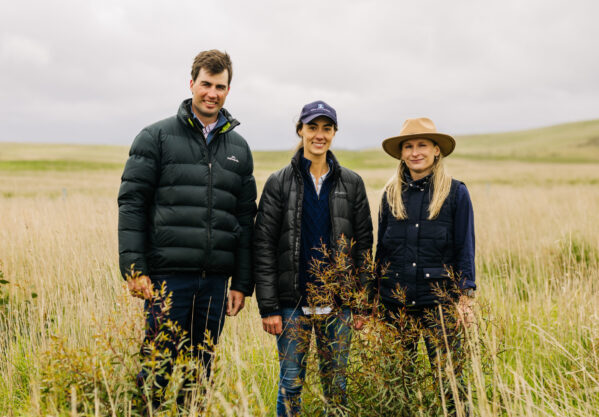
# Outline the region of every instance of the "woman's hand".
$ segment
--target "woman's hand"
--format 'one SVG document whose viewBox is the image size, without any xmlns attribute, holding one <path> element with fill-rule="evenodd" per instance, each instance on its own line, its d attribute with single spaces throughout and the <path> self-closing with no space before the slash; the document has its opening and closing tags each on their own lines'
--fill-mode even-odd
<svg viewBox="0 0 599 417">
<path fill-rule="evenodd" d="M 466 295 L 461 295 L 458 300 L 458 304 L 457 304 L 459 319 L 458 317 L 459 322 L 463 322 L 464 327 L 468 327 L 475 322 L 475 318 L 473 308 L 474 302 L 474 298 Z"/>
<path fill-rule="evenodd" d="M 127 284 L 129 291 L 132 296 L 146 300 L 150 300 L 152 297 L 153 288 L 152 283 L 150 279 L 147 275 L 143 275 L 127 280 Z"/>
<path fill-rule="evenodd" d="M 356 330 L 360 331 L 363 327 L 367 320 L 367 317 L 359 315 L 355 315 L 354 317 L 353 315 L 353 320 L 352 327 Z"/>
<path fill-rule="evenodd" d="M 282 315 L 275 315 L 273 316 L 266 317 L 262 319 L 263 329 L 267 332 L 273 335 L 278 335 L 282 333 Z"/>
</svg>

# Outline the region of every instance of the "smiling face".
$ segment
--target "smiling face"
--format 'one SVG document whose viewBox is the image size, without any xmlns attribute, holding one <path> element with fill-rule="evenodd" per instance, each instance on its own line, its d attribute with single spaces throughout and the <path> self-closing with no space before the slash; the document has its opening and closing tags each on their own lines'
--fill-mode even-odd
<svg viewBox="0 0 599 417">
<path fill-rule="evenodd" d="M 401 145 L 401 158 L 405 163 L 410 172 L 412 179 L 416 180 L 425 177 L 431 173 L 436 158 L 440 153 L 440 149 L 432 140 L 424 138 L 417 138 L 404 141 Z"/>
<path fill-rule="evenodd" d="M 201 68 L 196 79 L 190 81 L 190 89 L 192 93 L 192 109 L 197 118 L 205 125 L 215 122 L 217 119 L 219 110 L 223 107 L 227 95 L 229 91 L 228 78 L 228 71 L 226 70 L 218 74 L 211 74 L 203 68 Z"/>
<path fill-rule="evenodd" d="M 303 124 L 297 133 L 302 139 L 304 150 L 304 156 L 306 159 L 313 160 L 317 158 L 323 157 L 331 146 L 332 140 L 335 135 L 335 126 L 331 119 L 324 116 L 320 116 L 307 123 Z"/>
</svg>

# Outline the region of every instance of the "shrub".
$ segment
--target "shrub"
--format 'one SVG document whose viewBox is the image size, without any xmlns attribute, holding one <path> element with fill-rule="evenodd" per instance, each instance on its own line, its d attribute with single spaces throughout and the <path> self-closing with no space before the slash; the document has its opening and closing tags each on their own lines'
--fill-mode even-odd
<svg viewBox="0 0 599 417">
<path fill-rule="evenodd" d="M 168 319 L 168 313 L 171 307 L 171 299 L 164 286 L 155 291 L 149 303 L 160 303 L 161 314 L 155 318 L 159 324 L 159 330 L 153 339 L 144 340 L 141 348 L 145 354 L 140 356 L 140 345 L 142 334 L 139 324 L 143 319 L 139 314 L 127 320 L 114 314 L 91 323 L 94 330 L 92 346 L 72 346 L 66 337 L 54 336 L 48 349 L 43 352 L 41 360 L 41 390 L 44 409 L 48 412 L 58 412 L 69 408 L 85 415 L 146 415 L 165 416 L 178 415 L 186 410 L 192 414 L 202 408 L 201 400 L 197 396 L 196 384 L 203 374 L 201 366 L 193 353 L 194 348 L 186 348 L 187 334 L 177 324 Z M 133 300 L 125 288 L 120 302 L 128 306 Z M 174 362 L 170 350 L 173 346 L 177 350 Z M 140 368 L 144 370 L 145 378 L 139 379 Z M 160 388 L 158 383 L 166 380 L 166 386 Z"/>
<path fill-rule="evenodd" d="M 349 308 L 354 316 L 368 314 L 368 325 L 361 331 L 354 331 L 351 346 L 350 363 L 346 370 L 347 385 L 347 401 L 343 402 L 336 398 L 325 398 L 318 389 L 317 379 L 325 377 L 314 364 L 315 358 L 311 359 L 304 388 L 307 397 L 303 407 L 307 416 L 317 414 L 319 410 L 328 409 L 330 415 L 373 416 L 428 416 L 441 415 L 456 408 L 460 413 L 465 409 L 468 396 L 463 380 L 467 373 L 468 350 L 472 343 L 466 343 L 464 327 L 455 302 L 458 296 L 455 284 L 446 290 L 436 289 L 443 300 L 442 306 L 428 311 L 425 319 L 430 327 L 438 326 L 438 333 L 423 328 L 404 307 L 395 312 L 385 311 L 375 295 L 379 272 L 384 276 L 386 268 L 379 268 L 370 253 L 363 265 L 353 265 L 350 257 L 352 241 L 347 248 L 341 239 L 335 252 L 323 247 L 324 259 L 313 263 L 311 271 L 317 278 L 317 283 L 308 287 L 308 302 L 312 307 L 325 305 L 334 307 L 332 313 L 339 316 L 342 308 Z M 437 361 L 430 367 L 427 351 L 419 341 L 422 336 L 426 336 L 432 353 L 437 352 Z M 304 346 L 310 346 L 310 334 L 296 334 Z M 304 319 L 316 323 L 325 316 L 308 316 Z M 406 298 L 399 290 L 396 295 L 398 302 Z M 460 278 L 449 271 L 454 283 Z M 416 351 L 409 346 L 418 345 Z M 479 342 L 477 349 L 483 348 Z M 452 355 L 444 355 L 447 350 Z"/>
</svg>

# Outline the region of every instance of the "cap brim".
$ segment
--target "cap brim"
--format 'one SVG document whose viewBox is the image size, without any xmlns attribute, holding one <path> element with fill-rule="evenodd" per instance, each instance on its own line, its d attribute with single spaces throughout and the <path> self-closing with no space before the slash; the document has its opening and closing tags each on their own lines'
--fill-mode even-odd
<svg viewBox="0 0 599 417">
<path fill-rule="evenodd" d="M 398 136 L 385 139 L 382 143 L 383 149 L 391 156 L 397 159 L 401 159 L 401 143 L 408 139 L 423 138 L 434 141 L 439 147 L 442 155 L 445 157 L 452 153 L 456 144 L 454 138 L 448 135 L 440 133 L 427 133 L 425 134 L 417 134 Z"/>
<path fill-rule="evenodd" d="M 325 113 L 319 113 L 315 114 L 311 114 L 302 119 L 301 120 L 302 123 L 306 124 L 310 122 L 319 117 L 325 117 L 329 119 L 333 122 L 333 124 L 337 125 L 337 123 L 329 114 Z"/>
</svg>

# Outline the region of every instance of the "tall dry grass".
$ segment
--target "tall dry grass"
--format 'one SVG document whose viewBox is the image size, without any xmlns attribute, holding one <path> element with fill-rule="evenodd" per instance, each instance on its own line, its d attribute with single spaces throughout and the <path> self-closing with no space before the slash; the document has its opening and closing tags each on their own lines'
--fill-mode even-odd
<svg viewBox="0 0 599 417">
<path fill-rule="evenodd" d="M 477 416 L 599 416 L 599 215 L 598 166 L 587 165 L 484 161 L 448 160 L 451 172 L 468 184 L 475 208 L 477 239 L 477 260 L 481 327 L 472 335 L 471 406 Z M 64 172 L 26 171 L 0 171 L 0 269 L 9 283 L 0 285 L 9 302 L 0 306 L 0 415 L 72 415 L 73 408 L 83 411 L 82 398 L 67 392 L 68 404 L 57 403 L 40 377 L 57 351 L 57 339 L 69 353 L 55 372 L 67 371 L 76 352 L 101 364 L 108 356 L 99 341 L 129 328 L 133 336 L 126 359 L 128 368 L 117 379 L 131 377 L 136 365 L 135 352 L 142 337 L 141 303 L 126 296 L 117 268 L 117 212 L 116 197 L 120 172 L 113 170 Z M 219 347 L 213 386 L 208 395 L 207 415 L 254 416 L 273 415 L 278 373 L 275 339 L 263 332 L 254 299 L 238 317 L 227 320 Z M 352 154 L 351 166 L 364 176 L 375 221 L 382 185 L 392 173 L 394 164 L 383 157 L 379 161 L 362 163 L 359 156 Z M 272 158 L 255 155 L 259 190 L 270 171 Z M 309 394 L 306 407 L 317 404 L 318 398 Z M 89 415 L 102 415 L 92 404 L 87 411 Z M 108 387 L 116 399 L 117 387 Z"/>
</svg>

